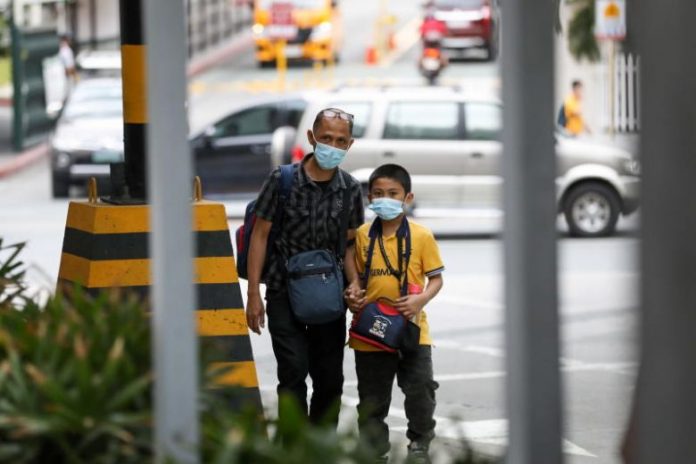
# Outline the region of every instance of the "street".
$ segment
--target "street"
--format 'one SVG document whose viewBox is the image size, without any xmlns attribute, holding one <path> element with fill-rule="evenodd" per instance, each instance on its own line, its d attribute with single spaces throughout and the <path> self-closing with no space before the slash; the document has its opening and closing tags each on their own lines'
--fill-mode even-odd
<svg viewBox="0 0 696 464">
<path fill-rule="evenodd" d="M 563 238 L 559 240 L 559 256 L 563 385 L 564 389 L 566 454 L 569 463 L 618 463 L 617 450 L 625 423 L 636 367 L 635 339 L 638 278 L 638 239 L 623 234 L 612 238 L 591 240 Z M 463 435 L 478 450 L 495 455 L 503 453 L 506 441 L 504 389 L 504 318 L 502 300 L 502 242 L 495 236 L 463 233 L 464 239 L 440 241 L 441 251 L 446 266 L 444 289 L 427 310 L 435 345 L 433 352 L 436 378 L 440 385 L 437 395 L 441 452 Z M 0 183 L 0 234 L 8 242 L 29 241 L 24 257 L 30 268 L 29 277 L 33 290 L 51 291 L 55 286 L 68 201 L 50 199 L 47 161 Z M 264 404 L 272 415 L 275 407 L 275 366 L 268 331 L 261 336 L 251 335 Z M 347 352 L 344 367 L 346 379 L 342 425 L 346 427 L 354 425 L 354 408 L 357 398 L 352 352 Z M 396 441 L 404 439 L 403 398 L 396 387 L 389 421 Z M 466 231 L 467 220 L 461 219 L 453 222 Z M 241 220 L 231 219 L 230 230 L 236 228 Z"/>
<path fill-rule="evenodd" d="M 565 411 L 564 450 L 570 464 L 619 463 L 618 449 L 627 418 L 637 364 L 636 341 L 639 278 L 638 239 L 628 232 L 635 231 L 635 219 L 619 224 L 619 235 L 604 239 L 572 239 L 560 234 L 558 243 L 563 395 Z M 497 217 L 492 228 L 465 216 L 452 220 L 447 217 L 416 219 L 457 238 L 439 242 L 446 267 L 443 290 L 427 309 L 434 343 L 435 378 L 441 384 L 437 393 L 438 443 L 434 450 L 442 455 L 435 462 L 447 462 L 443 456 L 462 437 L 483 453 L 502 456 L 507 439 L 505 412 L 504 326 L 502 243 L 498 235 L 490 233 L 501 225 Z M 0 236 L 8 243 L 29 241 L 23 258 L 30 268 L 28 278 L 34 292 L 51 292 L 56 282 L 68 201 L 51 199 L 49 160 L 45 160 L 12 177 L 0 181 Z M 374 18 L 378 2 L 363 0 L 344 2 L 346 44 L 336 69 L 317 71 L 310 67 L 293 67 L 288 72 L 286 88 L 299 91 L 333 85 L 391 85 L 421 83 L 416 61 L 417 24 L 413 21 L 419 13 L 419 2 L 390 2 L 397 21 L 395 28 L 405 45 L 381 66 L 365 66 L 364 57 L 371 33 L 352 35 L 351 31 L 372 31 L 363 18 Z M 192 129 L 204 127 L 244 101 L 278 91 L 275 71 L 256 69 L 251 48 L 247 52 L 196 77 L 190 83 L 190 124 Z M 498 64 L 468 60 L 451 64 L 443 75 L 443 83 L 494 92 L 499 89 Z M 261 336 L 251 335 L 264 405 L 271 415 L 275 409 L 275 363 L 267 329 Z M 354 427 L 357 396 L 353 356 L 347 349 L 344 366 L 346 379 L 341 427 Z M 389 421 L 396 446 L 405 447 L 403 397 L 396 386 Z M 226 198 L 231 232 L 241 223 L 239 214 L 247 198 Z"/>
</svg>

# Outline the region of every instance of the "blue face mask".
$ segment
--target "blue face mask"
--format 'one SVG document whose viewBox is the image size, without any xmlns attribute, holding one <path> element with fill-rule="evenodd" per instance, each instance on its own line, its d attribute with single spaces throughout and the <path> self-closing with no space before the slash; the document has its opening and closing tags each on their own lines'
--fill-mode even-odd
<svg viewBox="0 0 696 464">
<path fill-rule="evenodd" d="M 343 150 L 329 145 L 316 142 L 314 153 L 315 158 L 320 168 L 324 170 L 330 170 L 335 168 L 340 165 L 340 164 L 346 156 L 347 150 Z"/>
<path fill-rule="evenodd" d="M 389 198 L 375 198 L 368 207 L 371 210 L 379 217 L 383 220 L 391 220 L 396 218 L 403 213 L 403 202 L 401 201 Z"/>
</svg>

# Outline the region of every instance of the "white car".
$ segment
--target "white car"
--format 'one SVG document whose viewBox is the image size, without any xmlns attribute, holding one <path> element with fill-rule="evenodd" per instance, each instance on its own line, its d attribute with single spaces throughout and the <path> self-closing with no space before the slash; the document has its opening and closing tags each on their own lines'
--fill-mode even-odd
<svg viewBox="0 0 696 464">
<path fill-rule="evenodd" d="M 502 122 L 502 108 L 498 99 L 479 96 L 469 96 L 457 89 L 445 87 L 378 88 L 347 88 L 315 95 L 306 110 L 294 136 L 295 144 L 292 149 L 280 150 L 275 162 L 287 162 L 290 155 L 296 160 L 312 150 L 305 133 L 312 126 L 315 115 L 323 108 L 336 107 L 355 115 L 353 136 L 357 139 L 341 166 L 366 185 L 371 172 L 381 164 L 392 163 L 403 165 L 411 174 L 418 207 L 445 207 L 500 210 L 502 197 L 502 164 L 504 160 L 500 138 Z M 564 214 L 572 234 L 579 236 L 605 236 L 613 233 L 619 216 L 632 214 L 638 207 L 640 164 L 630 153 L 614 147 L 556 136 L 557 165 L 557 197 L 559 212 Z"/>
</svg>

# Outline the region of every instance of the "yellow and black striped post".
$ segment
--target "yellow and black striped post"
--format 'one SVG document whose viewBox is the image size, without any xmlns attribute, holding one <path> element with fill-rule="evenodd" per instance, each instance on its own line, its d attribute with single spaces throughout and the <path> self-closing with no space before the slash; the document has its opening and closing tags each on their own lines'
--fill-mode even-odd
<svg viewBox="0 0 696 464">
<path fill-rule="evenodd" d="M 200 200 L 193 205 L 193 228 L 195 232 L 196 254 L 194 269 L 197 303 L 196 315 L 202 343 L 213 345 L 219 358 L 211 360 L 211 367 L 230 366 L 217 382 L 221 389 L 229 388 L 234 407 L 250 404 L 262 409 L 257 377 L 224 205 Z M 76 284 L 84 287 L 87 293 L 95 294 L 108 289 L 119 289 L 126 293 L 135 293 L 146 300 L 150 291 L 151 280 L 149 250 L 149 205 L 118 206 L 101 203 L 70 202 L 59 272 L 59 287 Z"/>
<path fill-rule="evenodd" d="M 149 241 L 151 211 L 146 199 L 146 148 L 147 112 L 146 48 L 144 42 L 141 0 L 121 0 L 122 67 L 124 111 L 124 164 L 112 166 L 112 179 L 122 177 L 121 185 L 112 185 L 113 195 L 101 203 L 98 199 L 95 182 L 90 182 L 90 201 L 69 203 L 59 274 L 58 290 L 67 285 L 80 285 L 89 293 L 97 293 L 107 289 L 119 289 L 127 293 L 135 293 L 148 300 L 152 283 Z M 193 230 L 195 234 L 194 282 L 197 295 L 196 318 L 202 343 L 214 345 L 218 357 L 209 361 L 212 367 L 226 367 L 222 376 L 217 379 L 218 390 L 231 400 L 231 406 L 237 408 L 249 403 L 262 411 L 258 382 L 224 205 L 200 200 L 200 184 L 197 180 L 193 205 Z M 119 171 L 124 176 L 114 176 L 114 170 Z M 179 253 L 175 248 L 170 253 Z"/>
<path fill-rule="evenodd" d="M 141 0 L 120 0 L 120 7 L 122 72 L 124 131 L 124 168 L 126 191 L 117 186 L 112 197 L 114 202 L 146 199 L 146 132 L 147 128 L 146 55 L 146 47 L 144 41 L 143 18 Z"/>
</svg>

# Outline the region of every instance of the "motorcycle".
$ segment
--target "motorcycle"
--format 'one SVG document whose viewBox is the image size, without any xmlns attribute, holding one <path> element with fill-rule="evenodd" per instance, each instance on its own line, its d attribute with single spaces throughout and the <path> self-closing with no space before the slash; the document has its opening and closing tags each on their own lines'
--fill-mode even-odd
<svg viewBox="0 0 696 464">
<path fill-rule="evenodd" d="M 433 86 L 437 84 L 437 79 L 447 63 L 445 58 L 439 48 L 429 47 L 424 48 L 419 61 L 419 69 L 421 73 L 426 79 L 429 85 Z"/>
</svg>

